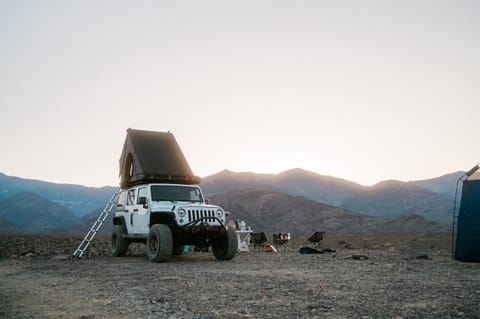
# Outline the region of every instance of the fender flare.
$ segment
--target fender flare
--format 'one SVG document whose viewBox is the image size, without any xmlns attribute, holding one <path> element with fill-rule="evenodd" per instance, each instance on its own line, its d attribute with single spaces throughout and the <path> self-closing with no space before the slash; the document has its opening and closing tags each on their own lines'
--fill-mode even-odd
<svg viewBox="0 0 480 319">
<path fill-rule="evenodd" d="M 113 219 L 113 225 L 120 225 L 122 226 L 125 233 L 127 232 L 126 224 L 125 221 L 125 217 L 123 216 L 114 216 Z"/>
</svg>

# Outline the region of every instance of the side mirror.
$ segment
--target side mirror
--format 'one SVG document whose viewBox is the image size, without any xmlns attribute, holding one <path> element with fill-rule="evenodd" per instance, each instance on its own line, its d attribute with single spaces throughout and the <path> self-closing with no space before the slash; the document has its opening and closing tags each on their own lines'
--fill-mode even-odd
<svg viewBox="0 0 480 319">
<path fill-rule="evenodd" d="M 205 199 L 205 204 L 209 204 L 209 199 Z"/>
<path fill-rule="evenodd" d="M 147 208 L 148 207 L 147 202 L 147 198 L 145 197 L 139 197 L 138 201 L 138 205 L 139 204 L 143 205 L 144 208 Z"/>
</svg>

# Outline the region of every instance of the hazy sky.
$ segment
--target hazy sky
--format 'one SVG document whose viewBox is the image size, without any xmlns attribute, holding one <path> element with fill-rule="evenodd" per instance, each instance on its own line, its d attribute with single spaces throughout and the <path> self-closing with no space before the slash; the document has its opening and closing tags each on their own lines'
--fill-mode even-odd
<svg viewBox="0 0 480 319">
<path fill-rule="evenodd" d="M 458 170 L 466 170 L 480 161 L 480 1 L 421 1 L 320 1 L 247 1 L 40 1 L 0 0 L 0 171 L 8 175 L 93 186 L 118 185 L 118 160 L 128 127 L 173 132 L 195 174 L 204 177 L 224 169 L 262 173 L 276 173 L 296 167 L 369 185 L 385 179 L 414 180 L 434 177 Z"/>
</svg>

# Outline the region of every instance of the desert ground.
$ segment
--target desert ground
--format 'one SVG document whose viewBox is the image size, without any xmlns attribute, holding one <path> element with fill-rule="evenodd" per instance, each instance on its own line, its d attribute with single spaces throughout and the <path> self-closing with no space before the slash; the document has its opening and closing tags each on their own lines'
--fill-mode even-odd
<svg viewBox="0 0 480 319">
<path fill-rule="evenodd" d="M 239 254 L 231 261 L 216 261 L 212 253 L 190 251 L 182 256 L 174 257 L 167 263 L 152 263 L 147 260 L 144 244 L 134 244 L 125 258 L 112 258 L 109 253 L 109 235 L 98 235 L 90 247 L 88 255 L 79 260 L 69 257 L 81 240 L 81 235 L 70 234 L 50 235 L 0 235 L 0 318 L 184 318 L 192 319 L 231 318 L 480 318 L 480 263 L 467 263 L 451 260 L 450 233 L 408 233 L 398 234 L 364 233 L 351 234 L 327 233 L 321 247 L 336 251 L 306 255 L 298 253 L 299 246 L 308 244 L 304 237 L 294 237 L 289 247 L 280 248 L 278 252 L 268 253 L 260 250 Z"/>
</svg>

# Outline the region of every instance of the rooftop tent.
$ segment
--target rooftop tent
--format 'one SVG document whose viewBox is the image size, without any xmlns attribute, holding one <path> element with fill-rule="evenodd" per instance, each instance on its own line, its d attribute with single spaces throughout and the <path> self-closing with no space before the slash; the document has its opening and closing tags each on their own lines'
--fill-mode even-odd
<svg viewBox="0 0 480 319">
<path fill-rule="evenodd" d="M 455 245 L 455 259 L 463 261 L 471 261 L 480 262 L 480 171 L 471 176 L 466 180 L 463 181 L 462 194 L 457 221 L 457 227 Z"/>
<path fill-rule="evenodd" d="M 128 129 L 120 159 L 120 187 L 125 188 L 142 183 L 161 182 L 184 184 L 196 184 L 200 183 L 200 177 L 194 175 L 172 133 Z"/>
</svg>

